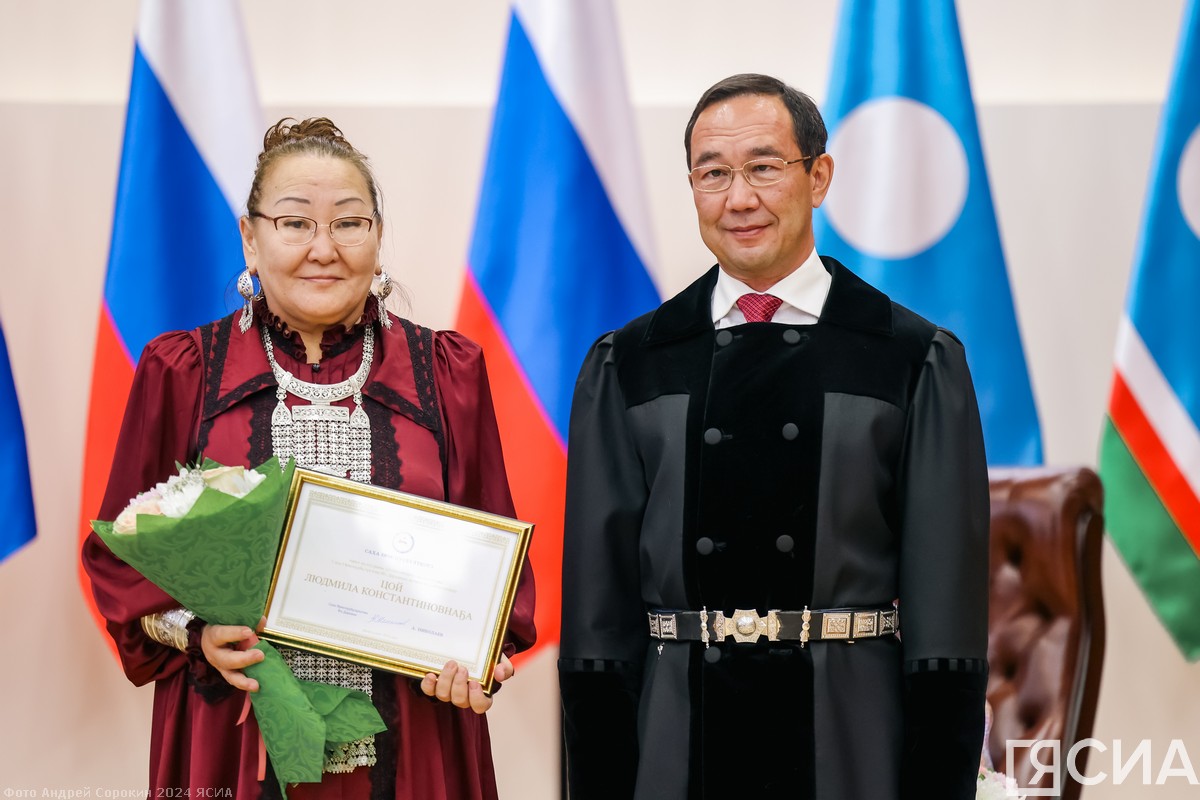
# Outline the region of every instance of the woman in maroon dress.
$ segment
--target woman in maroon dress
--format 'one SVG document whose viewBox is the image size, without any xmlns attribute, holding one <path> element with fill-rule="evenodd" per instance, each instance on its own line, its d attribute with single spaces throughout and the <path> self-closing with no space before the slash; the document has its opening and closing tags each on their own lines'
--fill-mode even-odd
<svg viewBox="0 0 1200 800">
<path fill-rule="evenodd" d="M 241 311 L 195 330 L 166 333 L 150 342 L 139 361 L 99 519 L 113 519 L 132 497 L 202 454 L 224 464 L 258 465 L 274 455 L 383 486 L 508 516 L 514 516 L 481 348 L 457 333 L 425 329 L 388 313 L 382 301 L 391 285 L 379 262 L 382 227 L 376 183 L 368 163 L 329 119 L 279 122 L 267 132 L 241 226 L 246 268 L 238 283 L 247 304 Z M 269 765 L 263 763 L 253 714 L 239 725 L 247 692 L 259 688 L 240 670 L 263 656 L 237 647 L 253 633 L 241 626 L 208 625 L 115 557 L 93 533 L 84 545 L 83 562 L 130 681 L 155 684 L 150 771 L 151 796 L 259 798 L 280 794 Z M 369 691 L 388 728 L 327 758 L 322 782 L 289 786 L 288 797 L 412 798 L 418 800 L 496 798 L 485 712 L 493 701 L 453 663 L 420 681 L 280 647 L 297 676 Z M 524 563 L 497 680 L 513 675 L 509 655 L 533 645 L 533 573 Z M 317 425 L 302 409 L 323 393 L 345 414 Z"/>
</svg>

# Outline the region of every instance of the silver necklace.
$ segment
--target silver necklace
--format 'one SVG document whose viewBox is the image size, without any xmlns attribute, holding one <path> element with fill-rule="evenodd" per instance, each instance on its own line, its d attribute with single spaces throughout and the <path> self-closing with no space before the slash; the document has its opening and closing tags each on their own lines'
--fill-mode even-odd
<svg viewBox="0 0 1200 800">
<path fill-rule="evenodd" d="M 283 464 L 292 456 L 299 466 L 369 483 L 371 466 L 370 454 L 371 436 L 369 419 L 362 406 L 362 393 L 373 362 L 374 328 L 368 325 L 364 334 L 362 363 L 353 375 L 337 384 L 317 384 L 303 381 L 277 364 L 267 326 L 260 326 L 260 333 L 267 358 L 278 385 L 276 393 L 278 403 L 272 415 L 272 441 L 274 453 Z M 297 678 L 357 689 L 373 697 L 371 668 L 279 645 L 280 653 Z M 371 766 L 377 763 L 374 735 L 341 745 L 325 756 L 323 773 L 347 773 L 360 766 Z M 285 402 L 288 392 L 310 404 L 298 404 L 289 410 Z M 354 411 L 331 404 L 352 396 L 355 404 Z"/>
<path fill-rule="evenodd" d="M 276 393 L 278 403 L 272 415 L 272 439 L 274 454 L 283 462 L 293 456 L 298 466 L 369 483 L 371 467 L 371 440 L 370 421 L 362 406 L 362 392 L 373 362 L 374 331 L 372 326 L 367 326 L 364 334 L 362 363 L 353 375 L 337 384 L 319 384 L 303 381 L 277 364 L 267 327 L 260 325 L 260 333 L 267 358 L 278 385 Z M 285 401 L 289 393 L 310 403 L 288 408 Z M 352 413 L 347 407 L 331 405 L 352 396 L 356 405 Z"/>
</svg>

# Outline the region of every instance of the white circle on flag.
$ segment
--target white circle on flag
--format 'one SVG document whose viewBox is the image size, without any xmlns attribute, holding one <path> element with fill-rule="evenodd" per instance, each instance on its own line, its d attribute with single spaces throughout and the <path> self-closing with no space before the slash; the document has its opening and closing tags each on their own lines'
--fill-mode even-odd
<svg viewBox="0 0 1200 800">
<path fill-rule="evenodd" d="M 824 205 L 831 224 L 845 241 L 867 255 L 888 259 L 902 259 L 917 255 L 940 241 L 954 225 L 961 213 L 967 197 L 969 171 L 965 149 L 956 131 L 943 116 L 929 106 L 907 98 L 892 96 L 866 101 L 846 116 L 830 141 L 829 150 L 835 162 L 835 174 Z"/>
<path fill-rule="evenodd" d="M 1200 239 L 1200 127 L 1197 127 L 1190 136 L 1182 152 L 1177 173 L 1177 190 L 1180 207 L 1190 229 L 1196 237 Z"/>
</svg>

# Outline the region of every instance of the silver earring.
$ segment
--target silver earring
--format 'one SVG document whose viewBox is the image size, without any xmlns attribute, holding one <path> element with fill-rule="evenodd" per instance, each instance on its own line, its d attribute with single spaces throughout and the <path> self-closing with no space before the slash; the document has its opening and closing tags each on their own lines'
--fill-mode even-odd
<svg viewBox="0 0 1200 800">
<path fill-rule="evenodd" d="M 243 299 L 242 313 L 238 323 L 239 331 L 245 334 L 253 324 L 253 311 L 252 302 L 254 294 L 252 275 L 247 266 L 239 276 L 237 282 L 237 289 L 239 294 Z"/>
<path fill-rule="evenodd" d="M 384 328 L 389 329 L 393 326 L 386 307 L 385 301 L 392 291 L 393 284 L 389 274 L 385 271 L 381 270 L 378 279 L 377 287 L 373 291 L 377 299 L 379 318 Z"/>
</svg>

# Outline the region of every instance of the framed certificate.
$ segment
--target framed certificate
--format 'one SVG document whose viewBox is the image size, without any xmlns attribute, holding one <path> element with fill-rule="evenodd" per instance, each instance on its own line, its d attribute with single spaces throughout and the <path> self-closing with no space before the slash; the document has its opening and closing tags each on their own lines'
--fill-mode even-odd
<svg viewBox="0 0 1200 800">
<path fill-rule="evenodd" d="M 289 510 L 267 602 L 263 639 L 415 677 L 439 671 L 452 658 L 490 693 L 520 572 L 534 526 L 529 523 L 308 470 L 295 469 L 289 497 Z"/>
</svg>

